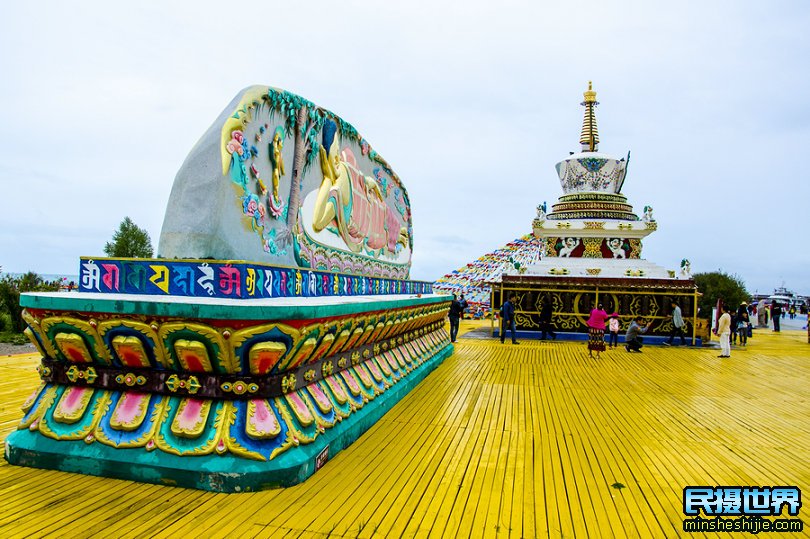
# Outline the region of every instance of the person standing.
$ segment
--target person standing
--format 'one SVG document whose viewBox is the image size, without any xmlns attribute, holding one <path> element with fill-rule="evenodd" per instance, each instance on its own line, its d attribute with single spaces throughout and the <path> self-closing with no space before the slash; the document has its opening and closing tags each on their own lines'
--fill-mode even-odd
<svg viewBox="0 0 810 539">
<path fill-rule="evenodd" d="M 673 329 L 668 340 L 663 343 L 664 345 L 671 346 L 673 343 L 676 336 L 680 336 L 680 343 L 682 346 L 687 344 L 684 337 L 684 329 L 685 323 L 682 316 L 682 312 L 678 304 L 674 301 L 671 302 L 672 310 L 671 317 L 672 319 Z"/>
<path fill-rule="evenodd" d="M 747 345 L 748 334 L 750 325 L 749 321 L 749 317 L 747 309 L 742 309 L 738 311 L 737 320 L 737 333 L 739 338 L 739 342 L 742 347 Z"/>
<path fill-rule="evenodd" d="M 641 334 L 647 332 L 648 326 L 644 324 L 642 316 L 636 316 L 631 322 L 626 333 L 625 338 L 626 343 L 625 348 L 628 353 L 632 351 L 640 353 L 643 345 Z"/>
<path fill-rule="evenodd" d="M 505 336 L 507 327 L 511 330 L 512 344 L 519 344 L 515 335 L 516 331 L 514 313 L 514 306 L 515 296 L 513 292 L 507 301 L 502 304 L 501 311 L 502 324 L 500 337 L 501 343 L 505 343 Z"/>
<path fill-rule="evenodd" d="M 605 350 L 604 334 L 605 332 L 605 325 L 608 315 L 604 310 L 601 302 L 597 307 L 591 311 L 590 316 L 587 322 L 589 339 L 588 344 L 589 357 L 593 358 L 592 352 L 597 351 L 596 359 L 600 359 L 600 352 Z"/>
<path fill-rule="evenodd" d="M 737 312 L 729 310 L 731 321 L 730 325 L 731 335 L 730 340 L 732 345 L 737 345 L 737 337 L 738 319 Z"/>
<path fill-rule="evenodd" d="M 773 322 L 774 329 L 772 330 L 775 332 L 780 332 L 780 324 L 782 312 L 782 308 L 778 302 L 774 301 L 771 308 L 771 318 Z"/>
<path fill-rule="evenodd" d="M 468 307 L 468 303 L 465 298 L 464 294 L 461 294 L 459 302 L 461 307 L 461 319 L 464 319 L 464 314 L 466 311 Z"/>
<path fill-rule="evenodd" d="M 542 332 L 541 339 L 546 339 L 549 334 L 553 340 L 556 340 L 556 334 L 553 330 L 552 318 L 553 310 L 551 303 L 548 299 L 544 299 L 541 309 L 540 318 L 540 328 Z"/>
<path fill-rule="evenodd" d="M 723 313 L 719 318 L 716 332 L 720 339 L 721 353 L 720 358 L 730 358 L 731 317 L 728 306 L 724 304 L 722 309 Z"/>
<path fill-rule="evenodd" d="M 460 302 L 456 299 L 456 295 L 453 293 L 453 299 L 451 303 L 448 317 L 450 322 L 450 333 L 451 343 L 455 343 L 459 328 L 459 319 L 462 312 L 462 308 Z"/>
<path fill-rule="evenodd" d="M 610 334 L 609 341 L 609 346 L 611 349 L 618 347 L 618 333 L 620 329 L 620 324 L 619 317 L 618 313 L 613 312 L 610 316 L 608 325 L 608 329 Z"/>
</svg>

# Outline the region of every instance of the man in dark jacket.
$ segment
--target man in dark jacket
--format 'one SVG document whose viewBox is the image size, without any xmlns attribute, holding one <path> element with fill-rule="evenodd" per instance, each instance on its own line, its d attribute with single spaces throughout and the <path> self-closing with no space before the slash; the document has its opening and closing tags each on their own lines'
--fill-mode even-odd
<svg viewBox="0 0 810 539">
<path fill-rule="evenodd" d="M 771 318 L 773 322 L 774 329 L 772 330 L 775 332 L 780 332 L 780 324 L 782 312 L 782 308 L 780 304 L 776 301 L 774 301 L 771 307 Z"/>
<path fill-rule="evenodd" d="M 515 334 L 516 330 L 515 326 L 514 307 L 515 295 L 510 293 L 508 301 L 504 302 L 501 308 L 501 313 L 502 323 L 500 335 L 501 344 L 505 342 L 505 334 L 507 327 L 511 330 L 512 344 L 520 344 L 516 340 Z"/>
<path fill-rule="evenodd" d="M 551 303 L 546 298 L 542 305 L 539 322 L 540 322 L 540 328 L 542 332 L 541 339 L 546 339 L 547 335 L 550 335 L 552 339 L 556 340 L 556 335 L 553 329 L 552 319 L 553 309 Z"/>
<path fill-rule="evenodd" d="M 455 343 L 459 328 L 459 320 L 463 309 L 460 302 L 456 299 L 456 295 L 454 293 L 448 316 L 450 323 L 450 335 L 451 341 Z"/>
</svg>

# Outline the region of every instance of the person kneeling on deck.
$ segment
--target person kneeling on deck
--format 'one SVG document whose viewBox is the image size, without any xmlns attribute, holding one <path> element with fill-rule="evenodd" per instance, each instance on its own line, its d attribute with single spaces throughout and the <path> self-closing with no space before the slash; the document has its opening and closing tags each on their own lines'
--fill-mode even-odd
<svg viewBox="0 0 810 539">
<path fill-rule="evenodd" d="M 625 339 L 626 343 L 625 349 L 629 352 L 633 351 L 641 353 L 642 343 L 641 333 L 645 333 L 648 328 L 644 322 L 642 317 L 638 316 L 631 323 L 626 333 Z"/>
</svg>

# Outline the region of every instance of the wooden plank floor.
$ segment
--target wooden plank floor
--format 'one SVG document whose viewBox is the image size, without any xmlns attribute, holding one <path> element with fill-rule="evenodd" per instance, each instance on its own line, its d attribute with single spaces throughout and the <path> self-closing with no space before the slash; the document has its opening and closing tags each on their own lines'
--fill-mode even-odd
<svg viewBox="0 0 810 539">
<path fill-rule="evenodd" d="M 643 354 L 628 354 L 622 349 L 606 352 L 599 361 L 588 359 L 584 343 L 522 342 L 518 347 L 485 339 L 460 338 L 454 354 L 352 446 L 339 454 L 306 483 L 287 489 L 245 494 L 219 494 L 11 466 L 0 460 L 0 537 L 596 537 L 682 537 L 682 489 L 688 485 L 795 485 L 810 496 L 810 347 L 803 332 L 764 333 L 757 332 L 746 349 L 734 349 L 731 359 L 717 359 L 718 350 L 645 347 Z M 0 357 L 0 431 L 4 439 L 22 416 L 19 407 L 37 384 L 36 355 Z M 805 532 L 789 537 L 810 537 L 810 507 L 805 500 Z"/>
</svg>

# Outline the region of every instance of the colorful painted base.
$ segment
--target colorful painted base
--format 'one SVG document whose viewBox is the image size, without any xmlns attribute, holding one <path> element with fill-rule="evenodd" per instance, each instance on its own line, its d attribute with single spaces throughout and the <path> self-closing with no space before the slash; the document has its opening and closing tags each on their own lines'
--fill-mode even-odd
<svg viewBox="0 0 810 539">
<path fill-rule="evenodd" d="M 25 429 L 12 433 L 6 441 L 5 458 L 11 464 L 175 486 L 221 492 L 244 492 L 291 486 L 304 481 L 338 453 L 356 440 L 445 359 L 453 352 L 452 345 L 447 344 L 425 360 L 396 385 L 318 436 L 312 443 L 299 445 L 270 461 L 258 461 L 229 454 L 212 454 L 193 457 L 172 455 L 158 450 L 150 451 L 139 448 L 122 448 L 83 441 L 59 441 Z"/>
<path fill-rule="evenodd" d="M 251 301 L 173 297 L 79 294 L 31 294 L 23 297 L 29 336 L 44 356 L 38 370 L 43 382 L 23 406 L 24 416 L 17 430 L 6 441 L 6 459 L 15 464 L 226 492 L 235 492 L 291 485 L 306 479 L 334 454 L 351 443 L 453 351 L 443 323 L 448 296 L 366 296 L 310 298 L 306 304 L 286 297 Z"/>
</svg>

